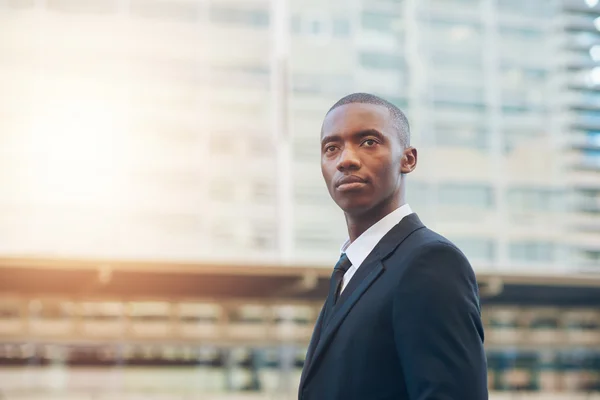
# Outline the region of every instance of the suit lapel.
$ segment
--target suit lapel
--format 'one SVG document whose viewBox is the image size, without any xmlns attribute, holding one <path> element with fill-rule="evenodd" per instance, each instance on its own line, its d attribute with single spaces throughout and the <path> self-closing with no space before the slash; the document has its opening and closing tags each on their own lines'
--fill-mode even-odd
<svg viewBox="0 0 600 400">
<path fill-rule="evenodd" d="M 307 352 L 304 364 L 304 367 L 302 371 L 300 383 L 301 388 L 306 375 L 306 372 L 311 361 L 321 335 L 321 331 L 323 327 L 323 322 L 325 318 L 326 304 L 322 309 L 316 322 L 314 330 L 311 339 Z"/>
<path fill-rule="evenodd" d="M 364 261 L 341 294 L 331 313 L 334 314 L 339 307 L 347 300 L 361 283 L 370 273 L 372 269 L 373 263 L 384 259 L 412 233 L 416 230 L 424 227 L 416 214 L 410 214 L 385 235 Z M 330 320 L 329 315 L 325 315 L 325 324 Z M 327 302 L 331 301 L 329 298 Z"/>
<path fill-rule="evenodd" d="M 386 258 L 411 234 L 424 226 L 417 215 L 413 213 L 406 217 L 386 234 L 365 260 L 352 278 L 333 308 L 329 308 L 330 312 L 325 315 L 328 303 L 331 299 L 327 299 L 315 328 L 308 351 L 300 383 L 300 389 L 305 384 L 339 327 L 352 308 L 360 298 L 385 270 L 382 261 Z"/>
<path fill-rule="evenodd" d="M 326 348 L 332 339 L 337 329 L 358 300 L 381 274 L 384 270 L 381 260 L 377 259 L 367 265 L 362 265 L 365 269 L 369 271 L 367 275 L 358 285 L 354 291 L 342 302 L 340 297 L 340 301 L 331 313 L 327 320 L 322 323 L 321 330 L 323 330 L 320 340 L 318 340 L 316 347 L 308 364 L 305 369 L 303 384 L 309 377 L 311 372 Z"/>
</svg>

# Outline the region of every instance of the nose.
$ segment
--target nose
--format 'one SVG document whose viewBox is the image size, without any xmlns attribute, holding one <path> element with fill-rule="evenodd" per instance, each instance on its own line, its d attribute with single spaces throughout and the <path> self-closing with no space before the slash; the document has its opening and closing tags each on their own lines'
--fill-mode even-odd
<svg viewBox="0 0 600 400">
<path fill-rule="evenodd" d="M 340 154 L 337 165 L 337 169 L 342 172 L 349 170 L 356 170 L 360 169 L 361 165 L 360 159 L 357 153 L 357 151 L 350 146 L 346 146 Z"/>
</svg>

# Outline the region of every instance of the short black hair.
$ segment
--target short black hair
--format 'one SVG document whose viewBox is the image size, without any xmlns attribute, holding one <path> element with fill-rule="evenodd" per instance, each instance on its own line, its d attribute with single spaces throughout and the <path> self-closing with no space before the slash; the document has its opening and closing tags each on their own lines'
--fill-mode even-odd
<svg viewBox="0 0 600 400">
<path fill-rule="evenodd" d="M 398 107 L 386 100 L 378 96 L 372 94 L 359 92 L 350 94 L 340 99 L 328 110 L 327 115 L 333 110 L 341 106 L 354 103 L 372 104 L 375 105 L 382 106 L 388 109 L 394 125 L 399 135 L 402 144 L 405 148 L 410 145 L 410 126 L 406 116 Z"/>
</svg>

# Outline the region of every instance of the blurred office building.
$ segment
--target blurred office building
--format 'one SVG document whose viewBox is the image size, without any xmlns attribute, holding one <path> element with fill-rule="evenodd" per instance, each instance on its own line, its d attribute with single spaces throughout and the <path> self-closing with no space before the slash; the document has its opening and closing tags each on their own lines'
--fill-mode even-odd
<svg viewBox="0 0 600 400">
<path fill-rule="evenodd" d="M 480 281 L 486 331 L 491 399 L 569 399 L 600 399 L 600 3 L 595 0 L 0 0 L 0 396 L 9 400 L 190 399 L 294 399 L 307 343 L 327 288 L 330 271 L 346 234 L 343 216 L 330 199 L 320 173 L 319 132 L 325 113 L 336 100 L 354 91 L 379 94 L 404 110 L 411 122 L 412 144 L 420 151 L 417 171 L 408 176 L 408 202 L 426 224 L 454 241 L 470 258 Z"/>
</svg>

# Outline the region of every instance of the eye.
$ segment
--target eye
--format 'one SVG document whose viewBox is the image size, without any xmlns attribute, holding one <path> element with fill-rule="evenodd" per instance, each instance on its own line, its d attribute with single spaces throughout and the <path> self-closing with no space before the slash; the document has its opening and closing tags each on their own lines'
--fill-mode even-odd
<svg viewBox="0 0 600 400">
<path fill-rule="evenodd" d="M 375 145 L 376 144 L 378 143 L 374 140 L 372 139 L 368 139 L 363 142 L 363 145 L 366 145 L 367 147 L 371 147 Z"/>
<path fill-rule="evenodd" d="M 336 149 L 336 147 L 332 145 L 325 147 L 325 153 L 332 152 Z"/>
</svg>

